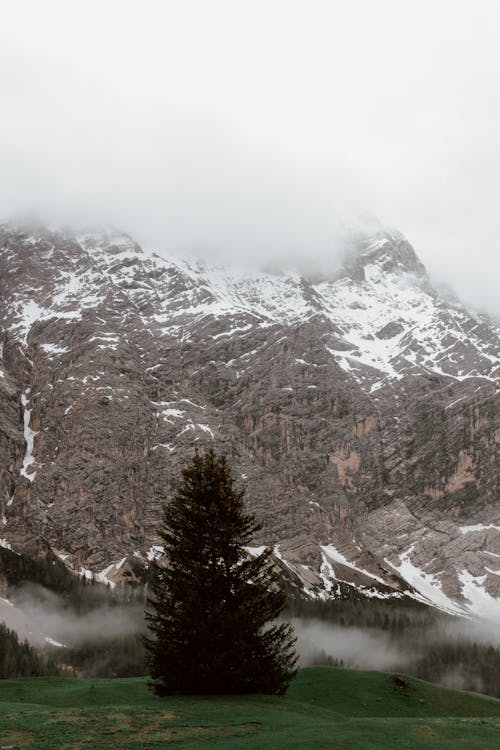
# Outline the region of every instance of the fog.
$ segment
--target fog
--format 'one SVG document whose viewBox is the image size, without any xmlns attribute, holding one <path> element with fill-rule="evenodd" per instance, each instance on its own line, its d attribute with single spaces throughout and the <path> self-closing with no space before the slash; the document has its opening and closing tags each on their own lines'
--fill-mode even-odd
<svg viewBox="0 0 500 750">
<path fill-rule="evenodd" d="M 359 626 L 342 625 L 313 618 L 294 618 L 293 623 L 297 639 L 300 667 L 318 664 L 335 664 L 349 668 L 402 672 L 458 689 L 474 690 L 500 696 L 500 683 L 498 679 L 498 666 L 500 658 L 500 635 L 497 624 L 493 622 L 442 615 L 431 610 L 422 618 L 422 611 L 414 624 L 403 628 L 397 626 L 397 613 L 388 611 L 389 618 L 385 629 L 363 626 L 361 616 Z M 396 613 L 396 619 L 391 619 Z"/>
<path fill-rule="evenodd" d="M 420 607 L 389 607 L 373 611 L 372 603 L 366 602 L 364 608 L 346 601 L 343 606 L 332 609 L 332 614 L 344 623 L 312 617 L 290 617 L 297 639 L 298 666 L 303 667 L 316 664 L 332 664 L 357 669 L 372 669 L 409 674 L 460 689 L 476 690 L 500 697 L 500 683 L 498 679 L 500 664 L 500 635 L 496 623 L 456 617 Z M 90 676 L 127 676 L 147 673 L 140 636 L 145 630 L 143 607 L 137 604 L 118 604 L 111 599 L 109 591 L 102 589 L 102 603 L 82 614 L 69 606 L 67 600 L 37 584 L 26 584 L 10 592 L 12 605 L 0 600 L 0 619 L 37 647 L 61 645 L 68 648 L 55 648 L 55 656 L 65 667 Z"/>
<path fill-rule="evenodd" d="M 115 225 L 162 252 L 191 252 L 219 259 L 326 260 L 335 255 L 341 228 L 368 214 L 405 233 L 434 277 L 452 284 L 466 301 L 500 313 L 495 284 L 500 268 L 497 219 L 500 189 L 500 101 L 496 95 L 500 76 L 500 49 L 497 43 L 500 7 L 494 0 L 448 0 L 402 3 L 398 0 L 310 0 L 272 0 L 236 3 L 226 0 L 166 0 L 79 2 L 22 0 L 2 5 L 0 27 L 0 217 L 37 214 L 44 221 Z"/>
<path fill-rule="evenodd" d="M 14 606 L 3 608 L 0 617 L 11 628 L 17 631 L 22 638 L 26 638 L 35 645 L 44 645 L 47 638 L 65 646 L 78 644 L 84 641 L 108 640 L 141 632 L 144 628 L 144 615 L 142 607 L 129 605 L 110 605 L 108 596 L 103 593 L 103 604 L 82 614 L 69 607 L 64 598 L 38 584 L 28 583 L 12 591 L 11 596 Z"/>
<path fill-rule="evenodd" d="M 297 649 L 299 656 L 299 666 L 306 666 L 317 663 L 318 656 L 330 657 L 352 668 L 388 670 L 408 668 L 414 656 L 407 653 L 391 638 L 391 634 L 377 629 L 365 629 L 354 627 L 344 627 L 313 620 L 294 620 L 293 624 L 297 637 Z"/>
<path fill-rule="evenodd" d="M 319 655 L 333 658 L 352 668 L 379 669 L 385 670 L 409 668 L 425 651 L 429 645 L 458 641 L 462 642 L 466 641 L 488 646 L 500 647 L 500 634 L 497 624 L 480 620 L 470 620 L 463 618 L 444 618 L 435 626 L 421 628 L 419 636 L 412 631 L 407 637 L 393 634 L 389 631 L 371 627 L 361 627 L 343 626 L 315 619 L 295 618 L 292 621 L 297 638 L 297 650 L 299 654 L 301 667 L 315 663 Z"/>
</svg>

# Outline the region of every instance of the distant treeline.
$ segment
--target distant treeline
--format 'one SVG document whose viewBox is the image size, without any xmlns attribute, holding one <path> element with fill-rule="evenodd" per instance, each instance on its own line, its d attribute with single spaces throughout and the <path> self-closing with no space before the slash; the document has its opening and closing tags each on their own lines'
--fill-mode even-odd
<svg viewBox="0 0 500 750">
<path fill-rule="evenodd" d="M 368 599 L 351 587 L 344 585 L 341 598 L 327 600 L 298 597 L 289 597 L 285 614 L 289 617 L 298 617 L 306 619 L 314 619 L 347 627 L 374 628 L 393 633 L 402 633 L 411 628 L 421 629 L 435 626 L 444 621 L 449 621 L 453 618 L 409 597 L 380 599 L 373 597 Z"/>
<path fill-rule="evenodd" d="M 112 588 L 99 582 L 94 578 L 89 578 L 71 573 L 60 559 L 49 550 L 43 557 L 34 558 L 0 547 L 0 572 L 4 574 L 10 590 L 28 584 L 37 584 L 58 595 L 66 606 L 80 614 L 87 613 L 104 604 L 110 606 L 144 602 L 144 585 L 139 583 L 134 585 L 128 584 Z"/>
<path fill-rule="evenodd" d="M 442 613 L 407 596 L 395 599 L 366 598 L 347 584 L 340 584 L 340 598 L 329 600 L 312 599 L 290 593 L 285 617 L 317 621 L 338 626 L 388 634 L 391 642 L 400 652 L 413 657 L 409 667 L 407 662 L 394 668 L 437 683 L 481 692 L 500 697 L 500 648 L 474 639 L 473 630 L 468 636 L 466 625 L 461 632 L 456 626 L 458 618 Z M 139 676 L 147 674 L 141 634 L 112 636 L 69 644 L 68 648 L 48 648 L 40 653 L 26 643 L 19 643 L 16 635 L 0 625 L 1 676 L 55 674 L 59 668 L 79 676 L 114 677 Z M 127 584 L 113 588 L 72 574 L 56 556 L 49 552 L 45 557 L 34 559 L 0 548 L 0 569 L 7 578 L 9 586 L 14 589 L 28 582 L 38 584 L 58 595 L 70 611 L 83 615 L 103 606 L 121 606 L 127 617 L 127 607 L 142 606 L 145 596 L 144 583 Z M 341 664 L 341 660 L 319 649 L 314 663 Z"/>
<path fill-rule="evenodd" d="M 60 668 L 52 656 L 35 650 L 27 641 L 20 642 L 16 633 L 0 622 L 0 678 L 4 679 L 20 677 L 43 676 L 54 676 L 60 674 Z"/>
<path fill-rule="evenodd" d="M 457 627 L 461 619 L 427 606 L 409 598 L 391 599 L 362 598 L 354 590 L 351 599 L 346 591 L 341 599 L 326 601 L 298 598 L 289 600 L 287 615 L 338 626 L 359 628 L 367 632 L 380 631 L 390 634 L 391 642 L 403 653 L 411 657 L 410 667 L 407 663 L 394 668 L 429 681 L 461 689 L 481 692 L 500 698 L 500 648 L 490 643 L 478 641 L 471 626 L 469 635 L 467 623 L 463 620 L 463 628 Z M 350 665 L 319 649 L 315 663 L 342 666 Z"/>
<path fill-rule="evenodd" d="M 136 635 L 119 636 L 102 640 L 88 640 L 69 648 L 52 650 L 52 658 L 79 677 L 128 677 L 143 676 L 148 673 L 141 633 Z"/>
<path fill-rule="evenodd" d="M 65 648 L 47 646 L 43 649 L 36 649 L 26 643 L 19 643 L 14 632 L 0 624 L 0 657 L 8 666 L 0 671 L 0 677 L 55 675 L 61 667 L 67 675 L 68 670 L 80 676 L 138 676 L 146 674 L 141 634 L 103 638 L 98 640 L 78 642 Z M 141 583 L 112 587 L 91 579 L 71 573 L 57 556 L 49 551 L 42 557 L 34 558 L 0 547 L 0 572 L 7 579 L 8 594 L 15 602 L 16 590 L 35 584 L 57 595 L 64 610 L 79 615 L 85 615 L 101 607 L 123 607 L 123 616 L 127 617 L 127 607 L 136 608 L 144 602 L 145 586 Z"/>
<path fill-rule="evenodd" d="M 394 669 L 434 682 L 469 690 L 474 690 L 500 697 L 500 649 L 491 645 L 474 641 L 473 637 L 453 633 L 458 618 L 445 614 L 409 598 L 397 599 L 366 599 L 353 592 L 352 599 L 347 595 L 342 599 L 326 601 L 297 598 L 289 600 L 285 617 L 313 620 L 348 628 L 353 627 L 369 632 L 374 631 L 387 633 L 400 652 L 414 656 L 410 666 L 406 663 Z M 79 676 L 139 676 L 147 673 L 141 636 L 137 634 L 96 641 L 86 641 L 52 655 L 67 667 L 72 667 Z M 342 665 L 342 661 L 319 649 L 315 664 Z"/>
<path fill-rule="evenodd" d="M 500 649 L 492 645 L 481 644 L 464 638 L 449 638 L 447 642 L 442 641 L 434 644 L 426 644 L 425 654 L 418 660 L 412 669 L 412 673 L 423 679 L 460 689 L 482 692 L 492 696 L 500 698 Z"/>
</svg>

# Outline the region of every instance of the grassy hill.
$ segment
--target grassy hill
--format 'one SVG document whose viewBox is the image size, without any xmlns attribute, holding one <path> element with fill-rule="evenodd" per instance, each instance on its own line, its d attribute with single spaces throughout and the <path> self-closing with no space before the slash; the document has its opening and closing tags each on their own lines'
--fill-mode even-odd
<svg viewBox="0 0 500 750">
<path fill-rule="evenodd" d="M 122 750 L 158 750 L 170 744 L 183 750 L 206 748 L 281 750 L 304 748 L 346 750 L 431 749 L 497 750 L 500 745 L 500 701 L 480 695 L 450 690 L 412 678 L 405 678 L 406 685 L 400 687 L 387 673 L 355 671 L 326 667 L 302 669 L 285 697 L 258 696 L 157 698 L 148 689 L 145 679 L 103 679 L 37 678 L 0 681 L 0 746 L 39 750 L 99 750 L 115 748 Z"/>
</svg>

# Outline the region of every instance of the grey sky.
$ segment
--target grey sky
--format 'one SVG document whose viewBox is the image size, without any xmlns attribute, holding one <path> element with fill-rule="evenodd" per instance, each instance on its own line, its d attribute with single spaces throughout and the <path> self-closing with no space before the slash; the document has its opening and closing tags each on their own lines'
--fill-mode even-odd
<svg viewBox="0 0 500 750">
<path fill-rule="evenodd" d="M 48 219 L 116 223 L 150 243 L 174 251 L 194 250 L 224 256 L 327 258 L 334 248 L 338 225 L 364 212 L 404 231 L 432 273 L 451 283 L 464 298 L 500 313 L 497 286 L 500 273 L 498 217 L 500 202 L 500 47 L 497 42 L 500 6 L 496 0 L 354 0 L 304 1 L 215 0 L 68 2 L 18 0 L 0 7 L 0 215 L 35 210 Z"/>
</svg>

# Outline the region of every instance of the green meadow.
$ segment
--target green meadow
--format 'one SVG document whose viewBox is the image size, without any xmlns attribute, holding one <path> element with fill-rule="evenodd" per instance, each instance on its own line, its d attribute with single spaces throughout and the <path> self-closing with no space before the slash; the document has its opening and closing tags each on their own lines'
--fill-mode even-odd
<svg viewBox="0 0 500 750">
<path fill-rule="evenodd" d="M 300 671 L 285 696 L 238 696 L 157 698 L 148 688 L 144 678 L 109 679 L 34 678 L 0 681 L 0 748 L 47 750 L 102 750 L 116 747 L 121 750 L 158 749 L 172 745 L 184 750 L 209 748 L 281 750 L 334 748 L 338 750 L 438 749 L 497 750 L 500 746 L 500 701 L 477 694 L 451 690 L 410 677 L 394 681 L 389 673 L 370 671 L 357 671 L 328 667 L 311 667 Z"/>
</svg>

